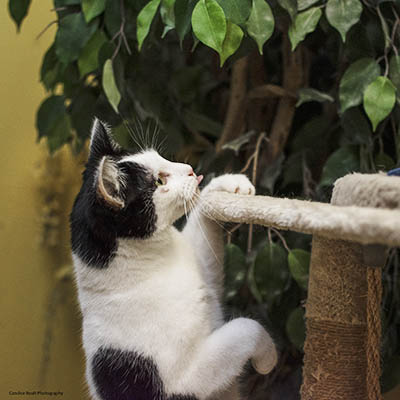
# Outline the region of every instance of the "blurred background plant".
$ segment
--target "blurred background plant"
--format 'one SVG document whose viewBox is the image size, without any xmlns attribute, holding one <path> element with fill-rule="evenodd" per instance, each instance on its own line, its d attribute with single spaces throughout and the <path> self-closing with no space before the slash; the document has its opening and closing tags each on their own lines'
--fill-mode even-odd
<svg viewBox="0 0 400 400">
<path fill-rule="evenodd" d="M 400 4 L 394 0 L 134 0 L 54 0 L 54 17 L 38 36 L 55 26 L 57 30 L 54 42 L 43 57 L 40 79 L 48 93 L 37 112 L 38 140 L 46 140 L 50 154 L 68 144 L 77 155 L 85 148 L 94 116 L 110 123 L 118 142 L 134 151 L 145 142 L 163 142 L 164 156 L 190 163 L 209 180 L 216 174 L 228 171 L 248 173 L 260 194 L 304 198 L 328 202 L 334 180 L 350 171 L 375 172 L 400 166 L 400 57 L 398 50 L 400 39 Z M 304 303 L 306 299 L 311 237 L 252 226 L 227 226 L 226 267 L 226 302 L 228 314 L 250 314 L 268 326 L 279 344 L 281 355 L 278 367 L 271 376 L 263 377 L 249 373 L 247 388 L 253 399 L 296 399 L 301 381 L 302 348 L 304 339 Z M 383 391 L 389 390 L 400 382 L 400 288 L 398 251 L 392 249 L 384 273 Z M 19 30 L 29 11 L 30 0 L 9 0 L 9 11 Z M 141 127 L 160 126 L 158 138 L 153 138 L 157 130 Z"/>
</svg>

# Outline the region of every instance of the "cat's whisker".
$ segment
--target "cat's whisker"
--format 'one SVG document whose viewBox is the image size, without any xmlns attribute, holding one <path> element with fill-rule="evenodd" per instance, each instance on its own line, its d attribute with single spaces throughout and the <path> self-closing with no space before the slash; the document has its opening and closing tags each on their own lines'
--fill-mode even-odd
<svg viewBox="0 0 400 400">
<path fill-rule="evenodd" d="M 156 139 L 154 146 L 156 150 L 159 154 L 164 154 L 167 148 L 166 143 L 166 141 L 168 137 L 165 133 L 163 138 L 162 136 L 161 141 L 160 139 L 160 133 L 162 132 L 159 126 L 157 126 Z"/>
<path fill-rule="evenodd" d="M 154 131 L 153 132 L 151 140 L 151 147 L 156 150 L 157 150 L 157 147 L 158 135 L 160 131 L 160 129 L 158 123 L 155 121 Z"/>
<path fill-rule="evenodd" d="M 145 135 L 146 145 L 148 149 L 151 149 L 152 147 L 151 135 L 150 131 L 150 127 L 151 121 L 148 123 L 147 123 L 145 131 Z"/>
<path fill-rule="evenodd" d="M 221 228 L 224 232 L 229 233 L 229 230 L 227 230 L 222 222 L 218 220 L 201 207 L 198 206 L 198 203 L 194 202 L 194 200 L 192 200 L 193 204 L 193 208 L 196 208 L 197 215 L 202 216 L 212 221 Z M 211 204 L 208 204 L 209 207 L 212 208 Z M 213 210 L 216 212 L 216 211 L 214 208 Z"/>
<path fill-rule="evenodd" d="M 135 118 L 134 122 L 135 124 L 135 129 L 142 144 L 140 147 L 141 147 L 144 152 L 146 148 L 146 145 L 144 135 L 142 122 L 139 118 Z"/>
<path fill-rule="evenodd" d="M 129 121 L 124 119 L 123 122 L 128 131 L 129 134 L 131 138 L 138 147 L 143 151 L 145 150 L 139 141 L 137 137 L 136 139 L 135 132 L 131 126 L 130 127 Z"/>
<path fill-rule="evenodd" d="M 164 136 L 161 141 L 161 142 L 157 144 L 157 151 L 161 154 L 163 154 L 166 150 L 167 148 L 166 143 L 167 135 L 164 135 Z"/>
<path fill-rule="evenodd" d="M 186 201 L 187 200 L 183 199 L 184 211 L 184 213 L 187 220 L 188 218 L 188 214 L 187 210 Z"/>
<path fill-rule="evenodd" d="M 208 239 L 204 231 L 203 227 L 201 223 L 201 219 L 197 213 L 198 211 L 195 206 L 194 209 L 191 211 L 195 213 L 195 217 L 194 219 L 197 224 L 205 242 L 213 254 L 216 261 L 219 265 L 222 265 L 222 262 L 215 252 Z"/>
<path fill-rule="evenodd" d="M 195 196 L 198 200 L 199 208 L 200 213 L 206 217 L 212 220 L 216 223 L 222 228 L 226 231 L 227 231 L 223 226 L 223 224 L 218 220 L 210 214 L 208 212 L 204 207 L 201 207 L 202 203 L 204 204 L 219 216 L 223 219 L 223 215 L 216 210 L 208 200 L 207 200 L 202 196 L 197 193 L 194 193 L 194 198 Z"/>
</svg>

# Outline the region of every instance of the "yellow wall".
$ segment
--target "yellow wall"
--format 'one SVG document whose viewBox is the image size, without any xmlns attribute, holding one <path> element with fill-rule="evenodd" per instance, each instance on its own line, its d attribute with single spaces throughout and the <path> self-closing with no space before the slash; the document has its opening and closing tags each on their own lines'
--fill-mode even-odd
<svg viewBox="0 0 400 400">
<path fill-rule="evenodd" d="M 36 144 L 35 113 L 45 94 L 39 82 L 39 72 L 42 56 L 54 37 L 55 26 L 51 27 L 40 39 L 36 40 L 37 35 L 54 17 L 51 0 L 33 1 L 28 17 L 23 23 L 21 33 L 17 35 L 14 23 L 9 18 L 6 7 L 6 1 L 2 2 L 0 10 L 0 120 L 1 136 L 0 159 L 0 261 L 1 272 L 0 285 L 0 341 L 1 345 L 0 362 L 0 399 L 28 399 L 49 398 L 41 396 L 9 396 L 9 391 L 64 391 L 63 399 L 70 400 L 84 399 L 83 357 L 80 348 L 80 327 L 79 312 L 75 302 L 75 292 L 70 281 L 58 283 L 57 291 L 64 299 L 53 318 L 54 334 L 50 346 L 51 352 L 48 375 L 44 383 L 39 383 L 38 379 L 46 324 L 46 310 L 52 290 L 57 281 L 55 271 L 61 266 L 69 262 L 68 234 L 66 218 L 77 185 L 71 186 L 77 179 L 77 172 L 67 149 L 54 159 L 47 161 L 53 167 L 61 166 L 69 172 L 61 171 L 62 187 L 58 188 L 61 198 L 61 230 L 57 239 L 57 245 L 52 247 L 39 245 L 43 223 L 42 219 L 46 211 L 40 188 L 46 187 L 43 181 L 47 179 L 57 180 L 58 176 L 47 176 L 43 172 L 47 153 L 43 147 Z"/>
</svg>

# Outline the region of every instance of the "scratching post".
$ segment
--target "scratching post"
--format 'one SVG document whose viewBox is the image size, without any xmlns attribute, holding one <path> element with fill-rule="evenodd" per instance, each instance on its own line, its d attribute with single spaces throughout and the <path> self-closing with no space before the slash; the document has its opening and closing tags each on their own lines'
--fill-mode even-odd
<svg viewBox="0 0 400 400">
<path fill-rule="evenodd" d="M 274 228 L 312 234 L 313 238 L 308 298 L 306 312 L 307 337 L 305 343 L 304 378 L 301 390 L 302 400 L 381 400 L 379 380 L 380 376 L 380 340 L 381 330 L 380 307 L 382 293 L 381 278 L 381 269 L 385 263 L 387 246 L 400 246 L 400 178 L 390 177 L 383 174 L 349 174 L 335 183 L 331 204 L 263 196 L 244 196 L 221 192 L 209 192 L 203 210 L 211 217 L 221 221 L 258 224 Z"/>
<path fill-rule="evenodd" d="M 331 240 L 315 235 L 313 239 L 306 317 L 307 337 L 305 342 L 304 353 L 303 385 L 301 390 L 302 400 L 355 400 L 367 398 L 366 380 L 367 362 L 366 351 L 367 329 L 367 286 L 366 269 L 363 263 L 363 252 L 362 245 L 339 240 Z"/>
<path fill-rule="evenodd" d="M 302 400 L 362 399 L 380 400 L 380 344 L 381 328 L 380 307 L 382 294 L 381 277 L 381 268 L 384 264 L 386 252 L 384 246 L 369 245 L 365 246 L 354 242 L 328 239 L 315 235 L 313 240 L 309 287 L 306 314 L 307 337 L 305 347 L 302 393 Z M 390 208 L 398 208 L 400 199 L 400 194 L 396 179 L 382 175 L 369 175 L 353 174 L 340 179 L 336 182 L 331 203 L 335 205 Z"/>
</svg>

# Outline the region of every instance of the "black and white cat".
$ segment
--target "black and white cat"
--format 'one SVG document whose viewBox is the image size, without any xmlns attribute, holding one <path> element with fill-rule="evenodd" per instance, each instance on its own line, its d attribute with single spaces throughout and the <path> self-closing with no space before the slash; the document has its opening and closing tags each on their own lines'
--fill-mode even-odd
<svg viewBox="0 0 400 400">
<path fill-rule="evenodd" d="M 212 180 L 200 194 L 198 186 L 202 177 L 197 177 L 189 165 L 171 162 L 163 158 L 153 149 L 134 154 L 127 153 L 114 142 L 107 127 L 97 119 L 93 127 L 89 157 L 83 176 L 83 184 L 75 202 L 71 216 L 72 251 L 83 321 L 83 345 L 86 356 L 86 376 L 92 398 L 98 400 L 194 400 L 213 399 L 240 400 L 237 380 L 247 360 L 251 359 L 253 365 L 260 374 L 270 373 L 277 361 L 277 354 L 271 337 L 257 321 L 240 317 L 225 323 L 221 306 L 223 243 L 222 232 L 217 224 L 198 212 L 204 194 L 212 190 L 254 195 L 254 187 L 244 175 L 223 175 Z M 173 227 L 173 223 L 183 215 L 186 207 L 193 210 L 182 233 Z"/>
</svg>

